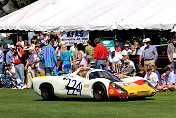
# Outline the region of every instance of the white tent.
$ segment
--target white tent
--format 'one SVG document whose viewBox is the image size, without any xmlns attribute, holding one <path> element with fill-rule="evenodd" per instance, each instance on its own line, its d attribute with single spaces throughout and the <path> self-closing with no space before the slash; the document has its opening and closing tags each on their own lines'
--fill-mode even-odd
<svg viewBox="0 0 176 118">
<path fill-rule="evenodd" d="M 143 7 L 139 10 L 132 14 L 128 17 L 124 19 L 120 22 L 118 24 L 118 29 L 137 29 L 135 28 L 144 29 L 161 29 L 165 30 L 172 29 L 174 24 L 176 23 L 176 16 L 174 12 L 176 11 L 176 1 L 174 0 L 152 0 L 154 1 L 150 2 Z"/>
<path fill-rule="evenodd" d="M 176 20 L 174 12 L 176 9 L 176 1 L 174 0 L 40 0 L 26 7 L 4 17 L 0 19 L 0 29 L 7 30 L 5 29 L 24 30 L 30 30 L 49 31 L 60 30 L 64 31 L 77 30 L 102 30 L 125 29 L 133 29 L 137 28 L 142 29 L 172 29 L 173 26 Z"/>
</svg>

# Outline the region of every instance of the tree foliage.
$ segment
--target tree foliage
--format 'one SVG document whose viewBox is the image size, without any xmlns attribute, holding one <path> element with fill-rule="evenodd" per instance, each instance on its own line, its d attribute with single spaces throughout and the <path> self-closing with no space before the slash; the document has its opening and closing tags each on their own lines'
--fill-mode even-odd
<svg viewBox="0 0 176 118">
<path fill-rule="evenodd" d="M 9 13 L 10 13 L 24 7 L 38 0 L 9 0 L 8 4 L 9 10 L 9 11 L 6 12 Z"/>
</svg>

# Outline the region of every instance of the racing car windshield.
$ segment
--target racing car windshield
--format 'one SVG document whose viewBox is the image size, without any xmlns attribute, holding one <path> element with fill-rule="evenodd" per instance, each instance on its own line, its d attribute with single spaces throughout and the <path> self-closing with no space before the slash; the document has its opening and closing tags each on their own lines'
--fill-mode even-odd
<svg viewBox="0 0 176 118">
<path fill-rule="evenodd" d="M 119 78 L 116 76 L 115 76 L 112 74 L 106 71 L 97 71 L 95 72 L 91 72 L 89 75 L 89 79 L 91 80 L 92 79 L 101 78 L 105 78 L 113 82 L 121 82 L 123 81 L 119 79 L 121 78 Z"/>
</svg>

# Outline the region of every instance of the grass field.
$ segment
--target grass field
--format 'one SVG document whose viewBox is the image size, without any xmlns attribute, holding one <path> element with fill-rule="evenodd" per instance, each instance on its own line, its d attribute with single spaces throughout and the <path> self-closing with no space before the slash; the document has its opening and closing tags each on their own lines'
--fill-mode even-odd
<svg viewBox="0 0 176 118">
<path fill-rule="evenodd" d="M 43 101 L 42 98 L 34 93 L 33 90 L 18 90 L 4 89 L 0 89 L 0 118 L 176 118 L 176 92 L 171 92 L 157 93 L 154 97 L 143 99 L 145 100 L 137 100 L 119 101 L 115 101 L 97 102 L 92 100 L 86 99 L 81 100 L 63 99 L 60 101 Z"/>
</svg>

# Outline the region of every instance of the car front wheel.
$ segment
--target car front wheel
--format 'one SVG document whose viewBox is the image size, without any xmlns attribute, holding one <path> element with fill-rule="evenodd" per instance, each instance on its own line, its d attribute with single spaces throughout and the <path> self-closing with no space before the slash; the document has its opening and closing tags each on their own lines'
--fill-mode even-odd
<svg viewBox="0 0 176 118">
<path fill-rule="evenodd" d="M 101 83 L 96 83 L 93 87 L 93 93 L 95 100 L 100 101 L 107 100 L 108 99 L 106 90 L 105 86 Z"/>
</svg>

